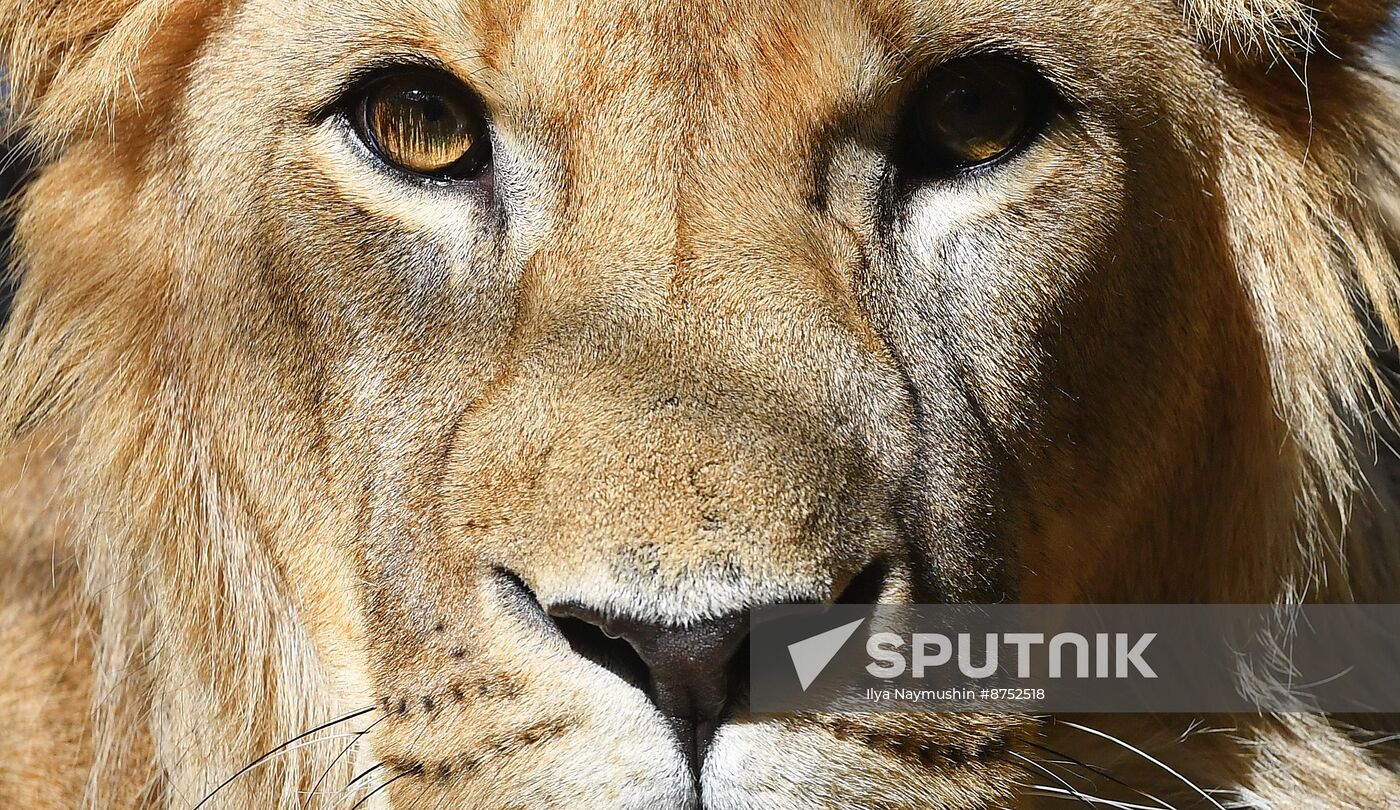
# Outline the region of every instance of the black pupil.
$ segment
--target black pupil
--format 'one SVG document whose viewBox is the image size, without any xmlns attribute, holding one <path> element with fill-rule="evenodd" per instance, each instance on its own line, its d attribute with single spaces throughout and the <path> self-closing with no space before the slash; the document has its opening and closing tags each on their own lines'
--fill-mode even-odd
<svg viewBox="0 0 1400 810">
<path fill-rule="evenodd" d="M 919 102 L 918 118 L 922 147 L 933 169 L 949 170 L 991 161 L 1007 153 L 1016 147 L 1032 123 L 1029 113 L 1030 90 L 1023 71 L 1016 66 L 994 63 L 965 64 L 945 69 L 930 76 L 923 100 Z"/>
<path fill-rule="evenodd" d="M 418 108 L 422 117 L 428 122 L 435 124 L 439 123 L 449 116 L 449 111 L 441 96 L 423 90 L 415 89 L 405 93 L 407 103 Z"/>
<path fill-rule="evenodd" d="M 481 119 L 476 115 L 464 93 L 433 77 L 409 75 L 389 79 L 374 87 L 373 93 L 362 98 L 359 115 L 362 134 L 383 159 L 395 166 L 413 173 L 444 179 L 464 179 L 478 170 L 482 164 L 485 142 Z"/>
<path fill-rule="evenodd" d="M 964 87 L 951 90 L 945 100 L 945 105 L 955 113 L 966 119 L 976 120 L 984 111 L 986 104 L 983 94 L 974 88 Z"/>
</svg>

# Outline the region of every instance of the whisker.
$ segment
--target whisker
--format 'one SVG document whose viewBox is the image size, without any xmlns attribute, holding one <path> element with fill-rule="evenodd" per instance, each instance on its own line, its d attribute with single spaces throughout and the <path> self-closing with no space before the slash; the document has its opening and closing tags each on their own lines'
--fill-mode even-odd
<svg viewBox="0 0 1400 810">
<path fill-rule="evenodd" d="M 350 810 L 356 810 L 376 794 L 401 779 L 408 776 L 414 775 L 417 771 L 409 770 L 389 779 L 362 798 L 354 805 L 351 806 Z"/>
<path fill-rule="evenodd" d="M 1068 721 L 1060 720 L 1059 722 L 1070 727 L 1106 740 L 1122 747 L 1140 756 L 1161 768 L 1178 779 L 1204 798 L 1217 810 L 1227 810 L 1208 793 L 1193 782 L 1160 760 L 1116 737 L 1092 728 Z"/>
<path fill-rule="evenodd" d="M 370 774 L 385 766 L 385 762 L 381 761 L 360 774 L 351 780 L 344 789 L 342 796 L 353 796 L 353 786 Z M 430 723 L 424 722 L 418 732 L 409 748 L 414 748 L 430 728 Z M 415 773 L 423 773 L 421 764 L 399 776 Z M 350 809 L 353 810 L 370 797 L 366 796 Z M 372 791 L 369 795 L 377 792 L 387 785 L 387 783 Z M 387 716 L 381 719 L 388 719 Z"/>
<path fill-rule="evenodd" d="M 380 762 L 363 771 L 348 782 L 342 791 L 342 795 L 350 794 L 352 789 L 355 785 L 366 777 L 377 771 L 384 766 L 385 762 Z"/>
<path fill-rule="evenodd" d="M 191 810 L 199 810 L 218 793 L 234 781 L 277 754 L 289 749 L 293 744 L 309 736 L 333 726 L 375 711 L 375 707 L 371 706 L 342 716 L 325 723 L 288 740 L 263 754 L 231 776 L 209 793 L 194 806 Z"/>
<path fill-rule="evenodd" d="M 1023 740 L 1028 745 L 1056 756 L 1062 757 L 1069 762 L 1087 770 L 1139 795 L 1151 800 L 1164 810 L 1177 810 L 1177 808 L 1144 789 L 1128 784 L 1102 768 L 1087 763 L 1073 756 L 1030 740 Z"/>
<path fill-rule="evenodd" d="M 310 807 L 315 795 L 338 763 L 363 737 L 388 717 L 382 717 L 369 726 L 353 735 L 355 737 L 332 760 L 314 785 L 302 806 L 304 810 Z"/>
<path fill-rule="evenodd" d="M 1076 798 L 1086 801 L 1092 806 L 1101 806 L 1113 808 L 1117 810 L 1158 810 L 1150 806 L 1113 800 L 1101 797 L 1086 796 L 1081 793 L 1075 793 L 1051 786 L 1039 785 L 1033 785 L 1032 788 L 1049 798 L 1059 798 L 1063 799 Z"/>
<path fill-rule="evenodd" d="M 1389 734 L 1391 735 L 1381 737 L 1360 743 L 1364 747 L 1373 747 L 1387 745 L 1394 742 L 1400 741 L 1400 734 Z"/>
<path fill-rule="evenodd" d="M 1077 778 L 1092 786 L 1096 784 L 1092 772 L 1084 773 L 1077 763 L 1061 757 L 1052 756 L 1036 759 L 1042 767 L 1052 767 L 1065 779 Z"/>
<path fill-rule="evenodd" d="M 1074 795 L 1082 802 L 1091 807 L 1093 806 L 1088 798 L 1062 778 L 1048 769 L 1042 764 L 1013 750 L 1009 750 L 1008 753 L 1040 771 L 1058 782 Z"/>
<path fill-rule="evenodd" d="M 348 733 L 330 735 L 313 739 L 309 739 L 298 742 L 283 749 L 282 753 L 286 753 L 295 750 L 324 742 L 347 739 L 357 736 L 356 733 Z"/>
</svg>

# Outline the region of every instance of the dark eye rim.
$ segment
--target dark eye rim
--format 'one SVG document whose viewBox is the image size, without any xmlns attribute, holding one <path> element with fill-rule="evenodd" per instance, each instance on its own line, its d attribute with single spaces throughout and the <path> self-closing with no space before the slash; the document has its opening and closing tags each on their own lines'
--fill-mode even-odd
<svg viewBox="0 0 1400 810">
<path fill-rule="evenodd" d="M 484 103 L 472 89 L 452 74 L 442 69 L 417 65 L 406 65 L 379 69 L 356 82 L 338 104 L 339 115 L 357 139 L 382 166 L 409 179 L 440 186 L 448 186 L 475 182 L 487 175 L 491 166 L 492 148 L 490 133 L 490 120 Z M 464 107 L 477 117 L 481 136 L 459 160 L 437 172 L 421 172 L 396 162 L 381 145 L 369 123 L 368 106 L 375 93 L 389 83 L 416 79 L 426 86 L 434 86 L 455 94 Z"/>
<path fill-rule="evenodd" d="M 916 185 L 945 180 L 966 179 L 983 175 L 1015 160 L 1043 138 L 1066 107 L 1065 99 L 1052 81 L 1031 61 L 1016 52 L 986 51 L 967 54 L 934 65 L 924 72 L 904 105 L 898 128 L 899 133 L 894 156 L 898 176 L 904 185 Z M 931 84 L 942 72 L 983 60 L 996 61 L 1011 67 L 1025 77 L 1032 105 L 1026 120 L 1026 125 L 1012 144 L 994 156 L 982 160 L 962 163 L 944 161 L 940 163 L 939 156 L 920 148 L 918 119 L 919 105 L 929 91 Z"/>
</svg>

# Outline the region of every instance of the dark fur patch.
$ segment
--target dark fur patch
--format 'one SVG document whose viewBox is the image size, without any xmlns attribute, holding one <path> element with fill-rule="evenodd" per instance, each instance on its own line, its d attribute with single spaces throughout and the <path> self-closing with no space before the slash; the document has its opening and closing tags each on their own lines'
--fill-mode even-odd
<svg viewBox="0 0 1400 810">
<path fill-rule="evenodd" d="M 556 717 L 531 724 L 498 737 L 486 740 L 473 752 L 460 754 L 451 759 L 434 762 L 410 762 L 399 760 L 395 770 L 414 769 L 419 773 L 426 773 L 444 782 L 456 778 L 469 778 L 475 776 L 482 766 L 497 759 L 558 738 L 578 726 L 578 720 L 565 717 Z"/>
<path fill-rule="evenodd" d="M 865 747 L 911 762 L 916 762 L 928 768 L 962 767 L 1001 758 L 1011 747 L 1011 740 L 1005 731 L 990 731 L 979 739 L 971 741 L 941 741 L 919 740 L 889 735 L 856 722 L 833 720 L 816 724 L 835 738 L 855 742 Z"/>
</svg>

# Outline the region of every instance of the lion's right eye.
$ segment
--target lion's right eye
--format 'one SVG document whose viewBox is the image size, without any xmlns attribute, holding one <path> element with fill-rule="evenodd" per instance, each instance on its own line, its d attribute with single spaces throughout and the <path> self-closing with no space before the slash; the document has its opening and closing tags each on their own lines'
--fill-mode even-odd
<svg viewBox="0 0 1400 810">
<path fill-rule="evenodd" d="M 907 171 L 920 178 L 949 176 L 971 168 L 993 164 L 1023 149 L 1046 127 L 1055 108 L 1056 95 L 1048 82 L 1029 66 L 1011 57 L 990 54 L 966 57 L 937 68 L 926 77 L 914 97 L 909 114 L 912 120 L 903 158 Z"/>
<path fill-rule="evenodd" d="M 427 71 L 413 71 L 384 77 L 369 83 L 361 92 L 351 108 L 351 120 L 361 139 L 381 159 L 400 170 L 432 179 L 447 181 L 470 179 L 480 174 L 489 159 L 490 146 L 485 117 L 478 102 L 466 88 L 450 77 Z"/>
</svg>

